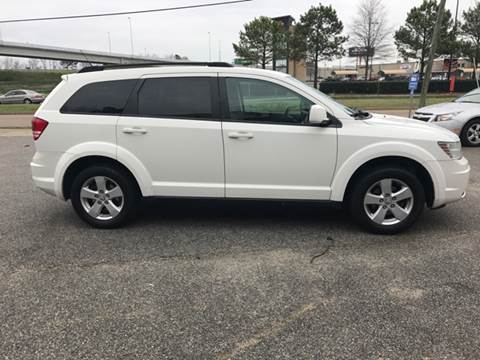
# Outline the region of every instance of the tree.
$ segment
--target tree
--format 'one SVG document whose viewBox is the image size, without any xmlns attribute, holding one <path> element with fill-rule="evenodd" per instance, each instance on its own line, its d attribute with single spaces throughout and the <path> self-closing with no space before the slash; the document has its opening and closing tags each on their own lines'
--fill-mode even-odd
<svg viewBox="0 0 480 360">
<path fill-rule="evenodd" d="M 420 6 L 412 8 L 408 14 L 405 25 L 400 27 L 395 33 L 394 37 L 397 48 L 400 54 L 406 59 L 411 58 L 418 59 L 420 64 L 419 70 L 421 79 L 423 77 L 424 69 L 431 45 L 434 28 L 438 12 L 438 5 L 436 0 L 424 0 Z M 442 19 L 442 23 L 440 29 L 440 39 L 451 39 L 451 29 L 452 23 L 450 10 L 446 10 Z M 450 53 L 452 45 L 450 41 L 441 41 L 434 56 L 444 53 Z"/>
<path fill-rule="evenodd" d="M 265 70 L 266 65 L 272 62 L 275 70 L 275 64 L 274 60 L 284 53 L 286 46 L 286 35 L 280 23 L 269 18 L 262 16 L 244 25 L 244 31 L 240 31 L 240 40 L 238 44 L 233 44 L 234 50 L 237 56 L 247 60 L 253 64 L 259 65 Z"/>
<path fill-rule="evenodd" d="M 295 63 L 305 59 L 305 42 L 302 36 L 296 27 L 293 31 L 287 33 L 287 58 L 294 61 L 293 68 L 293 76 L 296 76 L 296 68 Z"/>
<path fill-rule="evenodd" d="M 474 59 L 477 63 L 480 59 L 480 2 L 476 2 L 475 6 L 463 12 L 463 17 L 464 21 L 460 28 L 463 37 L 462 46 L 462 53 L 467 57 L 473 61 Z"/>
<path fill-rule="evenodd" d="M 5 57 L 4 60 L 4 69 L 8 70 L 12 68 L 13 66 L 13 59 L 9 57 Z"/>
<path fill-rule="evenodd" d="M 304 14 L 300 16 L 300 21 L 295 30 L 296 34 L 297 48 L 296 52 L 303 55 L 306 60 L 312 62 L 314 66 L 314 87 L 317 88 L 318 82 L 318 62 L 324 60 L 331 60 L 342 55 L 346 52 L 342 45 L 349 39 L 341 35 L 343 31 L 343 25 L 332 6 L 324 6 L 320 4 L 319 6 L 313 6 Z"/>
<path fill-rule="evenodd" d="M 38 59 L 34 58 L 30 58 L 29 60 L 28 58 L 28 68 L 34 70 L 38 68 L 38 61 L 39 63 Z"/>
<path fill-rule="evenodd" d="M 369 68 L 374 55 L 384 55 L 388 52 L 389 46 L 388 36 L 392 33 L 387 23 L 387 15 L 385 6 L 382 0 L 363 0 L 359 5 L 357 9 L 357 14 L 353 21 L 350 36 L 351 43 L 355 46 L 364 47 L 368 50 L 365 59 L 365 79 L 370 79 Z"/>
<path fill-rule="evenodd" d="M 60 66 L 61 66 L 65 69 L 72 69 L 76 67 L 78 63 L 77 61 L 63 60 L 60 61 Z"/>
</svg>

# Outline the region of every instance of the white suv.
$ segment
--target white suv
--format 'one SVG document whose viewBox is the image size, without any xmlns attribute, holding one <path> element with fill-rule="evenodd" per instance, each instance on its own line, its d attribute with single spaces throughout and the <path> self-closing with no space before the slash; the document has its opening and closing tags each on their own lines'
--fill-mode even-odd
<svg viewBox="0 0 480 360">
<path fill-rule="evenodd" d="M 62 199 L 71 199 L 73 207 L 81 218 L 93 226 L 107 228 L 119 226 L 135 214 L 137 201 L 143 197 L 185 197 L 200 198 L 310 200 L 344 203 L 356 221 L 375 233 L 396 233 L 408 227 L 418 218 L 425 206 L 438 208 L 464 197 L 470 170 L 468 162 L 462 155 L 459 138 L 449 131 L 419 121 L 373 114 L 347 108 L 321 93 L 284 73 L 236 67 L 221 63 L 188 64 L 130 67 L 94 67 L 85 69 L 78 74 L 64 75 L 63 80 L 47 98 L 34 116 L 32 127 L 37 151 L 31 163 L 34 183 L 43 190 Z"/>
</svg>

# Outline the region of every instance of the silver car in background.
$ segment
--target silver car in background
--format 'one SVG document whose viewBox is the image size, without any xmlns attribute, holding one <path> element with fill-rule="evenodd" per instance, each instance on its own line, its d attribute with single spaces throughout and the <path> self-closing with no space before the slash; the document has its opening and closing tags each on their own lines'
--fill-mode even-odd
<svg viewBox="0 0 480 360">
<path fill-rule="evenodd" d="M 3 95 L 0 95 L 0 104 L 15 104 L 26 103 L 24 104 L 40 103 L 44 101 L 45 97 L 41 94 L 31 90 L 26 90 L 21 89 L 17 90 L 12 90 Z"/>
<path fill-rule="evenodd" d="M 452 102 L 446 103 L 442 103 L 421 108 L 416 111 L 413 117 L 415 119 L 431 123 L 450 130 L 459 136 L 464 146 L 480 147 L 480 89 L 475 89 Z"/>
</svg>

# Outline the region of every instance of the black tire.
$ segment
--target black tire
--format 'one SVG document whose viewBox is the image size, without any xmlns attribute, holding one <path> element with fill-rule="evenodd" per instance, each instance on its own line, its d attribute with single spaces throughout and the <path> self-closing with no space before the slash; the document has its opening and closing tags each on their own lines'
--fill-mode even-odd
<svg viewBox="0 0 480 360">
<path fill-rule="evenodd" d="M 96 228 L 114 228 L 122 226 L 131 221 L 135 212 L 135 208 L 138 203 L 140 198 L 140 194 L 135 182 L 131 175 L 121 168 L 106 165 L 108 166 L 93 166 L 85 169 L 78 173 L 73 181 L 70 194 L 72 205 L 74 209 L 81 219 Z M 104 177 L 109 179 L 107 186 L 115 183 L 120 187 L 122 194 L 121 209 L 117 215 L 111 219 L 98 219 L 90 215 L 85 208 L 80 195 L 82 188 L 88 180 L 95 177 Z M 92 207 L 95 206 L 96 200 L 87 200 L 93 203 Z M 105 206 L 100 211 L 108 212 Z"/>
<path fill-rule="evenodd" d="M 472 126 L 476 124 L 480 125 L 480 118 L 476 118 L 471 120 L 465 124 L 461 132 L 460 137 L 462 145 L 466 147 L 479 147 L 480 143 L 476 144 L 475 143 L 471 143 L 469 139 L 468 138 L 468 131 Z"/>
<path fill-rule="evenodd" d="M 395 234 L 403 231 L 412 226 L 419 217 L 423 211 L 425 206 L 425 191 L 422 184 L 413 171 L 398 167 L 389 167 L 387 168 L 377 168 L 364 173 L 357 178 L 349 194 L 348 203 L 349 210 L 354 220 L 361 226 L 372 233 L 381 234 Z M 365 205 L 364 201 L 368 191 L 379 182 L 385 179 L 394 179 L 393 185 L 402 183 L 409 187 L 411 191 L 413 200 L 410 206 L 410 212 L 402 221 L 386 225 L 374 222 L 367 212 L 367 206 L 369 211 L 373 212 L 381 206 L 379 205 Z M 387 201 L 382 199 L 384 209 L 387 213 L 386 221 L 388 221 L 388 217 L 395 217 L 389 208 L 392 197 Z M 405 204 L 400 202 L 398 205 Z M 395 219 L 390 220 L 395 222 Z"/>
<path fill-rule="evenodd" d="M 29 99 L 24 99 L 23 103 L 26 104 L 32 104 L 32 101 Z"/>
</svg>

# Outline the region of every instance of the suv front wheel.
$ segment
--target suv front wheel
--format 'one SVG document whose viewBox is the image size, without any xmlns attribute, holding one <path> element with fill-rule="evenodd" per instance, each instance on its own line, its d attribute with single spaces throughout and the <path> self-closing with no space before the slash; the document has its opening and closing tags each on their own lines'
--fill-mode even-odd
<svg viewBox="0 0 480 360">
<path fill-rule="evenodd" d="M 81 171 L 75 178 L 72 184 L 71 191 L 71 199 L 73 208 L 82 219 L 91 225 L 98 228 L 112 228 L 121 226 L 131 219 L 134 212 L 135 206 L 139 198 L 139 193 L 131 176 L 125 171 L 119 168 L 106 166 L 92 166 Z"/>
<path fill-rule="evenodd" d="M 480 147 L 480 119 L 477 118 L 470 121 L 464 126 L 460 135 L 460 138 L 463 146 L 476 147 Z"/>
<path fill-rule="evenodd" d="M 394 234 L 402 231 L 408 228 L 416 221 L 423 211 L 425 204 L 425 192 L 422 184 L 416 176 L 412 172 L 402 168 L 387 168 L 383 169 L 379 168 L 360 176 L 357 180 L 351 193 L 349 204 L 349 208 L 352 215 L 356 222 L 370 231 L 381 234 Z"/>
</svg>

